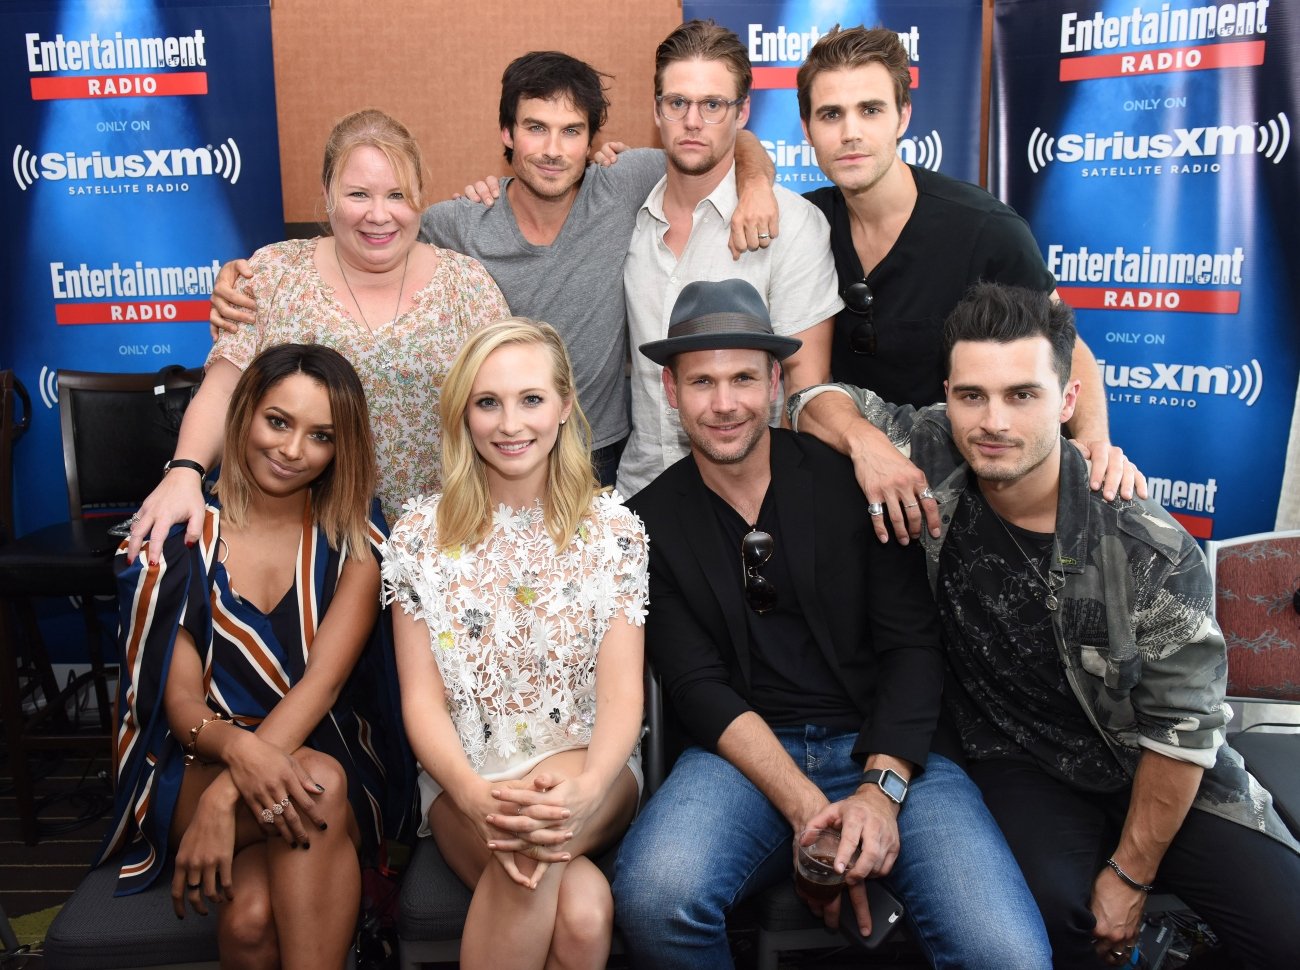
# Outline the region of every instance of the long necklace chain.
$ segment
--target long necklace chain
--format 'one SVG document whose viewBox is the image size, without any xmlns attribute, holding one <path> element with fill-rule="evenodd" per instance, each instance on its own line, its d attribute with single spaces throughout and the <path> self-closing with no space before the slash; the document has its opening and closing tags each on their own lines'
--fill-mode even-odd
<svg viewBox="0 0 1300 970">
<path fill-rule="evenodd" d="M 1046 578 L 1036 563 L 1025 551 L 1001 516 L 989 506 L 990 510 L 1001 526 L 1046 592 L 1044 603 L 1048 610 L 1054 612 L 1059 608 L 1059 600 L 1056 593 L 1058 587 L 1051 581 L 1057 578 L 1051 571 L 1050 564 Z M 1055 547 L 1055 537 L 1053 537 L 1053 550 Z"/>
<path fill-rule="evenodd" d="M 363 323 L 372 336 L 376 334 L 368 321 L 361 306 L 354 293 L 338 253 L 337 240 L 334 245 L 336 261 L 347 290 L 357 308 Z M 400 309 L 410 256 L 409 248 L 405 259 L 397 296 L 397 301 L 392 320 L 396 320 Z"/>
</svg>

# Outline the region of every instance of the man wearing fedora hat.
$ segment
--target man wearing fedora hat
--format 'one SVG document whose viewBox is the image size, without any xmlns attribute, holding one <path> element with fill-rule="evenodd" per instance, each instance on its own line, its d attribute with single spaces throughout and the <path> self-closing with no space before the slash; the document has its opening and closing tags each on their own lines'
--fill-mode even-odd
<svg viewBox="0 0 1300 970">
<path fill-rule="evenodd" d="M 922 948 L 936 966 L 1046 966 L 1051 962 L 1041 918 L 997 828 L 962 769 L 928 750 L 940 707 L 943 665 L 936 616 L 918 548 L 878 544 L 850 462 L 817 441 L 768 426 L 782 361 L 799 348 L 799 340 L 774 335 L 766 306 L 753 285 L 737 279 L 686 285 L 673 308 L 667 337 L 639 347 L 662 371 L 662 387 L 690 442 L 690 452 L 631 500 L 652 538 L 647 646 L 671 712 L 690 743 L 622 842 L 614 886 L 617 917 L 636 967 L 728 967 L 725 915 L 740 900 L 791 876 L 792 837 L 810 827 L 837 828 L 856 921 L 865 934 L 872 929 L 862 880 L 880 877 L 904 902 Z M 838 900 L 824 912 L 829 925 L 838 924 Z"/>
</svg>

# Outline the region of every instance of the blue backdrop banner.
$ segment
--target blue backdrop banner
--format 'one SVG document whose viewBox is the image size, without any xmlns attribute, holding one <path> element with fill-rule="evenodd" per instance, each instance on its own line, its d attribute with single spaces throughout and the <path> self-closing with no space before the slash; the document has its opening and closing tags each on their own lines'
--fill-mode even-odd
<svg viewBox="0 0 1300 970">
<path fill-rule="evenodd" d="M 11 298 L 0 337 L 0 366 L 14 369 L 34 396 L 33 428 L 16 450 L 16 526 L 21 533 L 67 516 L 58 420 L 56 370 L 155 371 L 170 363 L 201 364 L 208 349 L 207 305 L 215 273 L 224 259 L 283 237 L 283 222 L 268 0 L 114 0 L 26 0 L 4 3 L 0 32 L 0 99 L 4 100 L 3 145 L 9 168 L 3 181 L 5 205 L 16 218 L 5 243 L 4 290 Z"/>
<path fill-rule="evenodd" d="M 1101 360 L 1114 438 L 1148 474 L 1152 493 L 1198 538 L 1227 537 L 1273 528 L 1300 363 L 1295 266 L 1300 256 L 1300 183 L 1290 132 L 1300 86 L 1295 60 L 1300 33 L 1296 4 L 1191 0 L 998 0 L 995 6 L 992 188 L 1029 220 L 1065 301 L 1076 308 L 1081 333 Z"/>
<path fill-rule="evenodd" d="M 936 0 L 863 2 L 859 0 L 789 0 L 785 2 L 738 2 L 734 0 L 689 0 L 683 4 L 685 18 L 710 18 L 736 33 L 747 46 L 754 76 L 749 129 L 761 140 L 777 167 L 777 182 L 796 192 L 803 193 L 830 184 L 818 167 L 814 151 L 802 135 L 795 90 L 795 74 L 815 40 L 835 26 L 885 26 L 896 30 L 911 59 L 913 114 L 908 130 L 897 151 L 903 161 L 969 181 L 979 181 L 979 140 L 981 56 L 981 5 L 979 0 Z"/>
</svg>

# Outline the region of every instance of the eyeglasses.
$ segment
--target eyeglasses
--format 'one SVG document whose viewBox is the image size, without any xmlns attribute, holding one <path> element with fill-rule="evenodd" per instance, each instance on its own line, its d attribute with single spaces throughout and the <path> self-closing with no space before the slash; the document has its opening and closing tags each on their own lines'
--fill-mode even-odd
<svg viewBox="0 0 1300 970">
<path fill-rule="evenodd" d="M 675 94 L 655 95 L 659 112 L 665 120 L 674 122 L 683 120 L 687 115 L 692 105 L 698 106 L 699 112 L 704 123 L 716 125 L 722 122 L 730 108 L 744 103 L 744 97 L 733 100 L 727 100 L 719 98 L 708 98 L 697 100 L 691 100 Z"/>
<path fill-rule="evenodd" d="M 877 332 L 874 325 L 873 312 L 874 296 L 865 278 L 842 289 L 839 294 L 849 310 L 862 318 L 854 327 L 849 336 L 850 348 L 855 354 L 873 356 L 877 353 Z"/>
<path fill-rule="evenodd" d="M 768 613 L 776 606 L 777 592 L 772 583 L 756 571 L 771 559 L 774 551 L 774 541 L 770 534 L 754 529 L 745 535 L 742 540 L 741 551 L 745 583 L 745 596 L 748 604 L 759 616 Z"/>
</svg>

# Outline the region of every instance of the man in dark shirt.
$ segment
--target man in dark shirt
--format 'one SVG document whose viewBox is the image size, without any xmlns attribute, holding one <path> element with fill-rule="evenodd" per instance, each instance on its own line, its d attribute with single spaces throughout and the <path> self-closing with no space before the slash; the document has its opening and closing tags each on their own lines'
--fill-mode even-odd
<svg viewBox="0 0 1300 970">
<path fill-rule="evenodd" d="M 827 216 L 844 309 L 837 316 L 829 366 L 833 379 L 870 389 L 888 401 L 920 407 L 942 400 L 944 369 L 942 322 L 972 284 L 989 280 L 1053 293 L 1056 284 L 1024 219 L 980 187 L 901 162 L 895 152 L 911 118 L 909 59 L 897 34 L 885 28 L 832 30 L 817 41 L 798 73 L 798 100 L 803 129 L 824 173 L 835 185 L 805 195 Z M 889 442 L 835 399 L 824 399 L 816 406 L 834 409 L 853 445 L 849 452 L 868 500 L 883 504 L 875 529 L 883 541 L 887 517 L 900 541 L 919 535 L 922 512 L 937 530 L 938 517 L 925 494 L 925 477 L 890 447 Z M 1073 350 L 1073 371 L 1081 381 L 1080 399 L 1071 420 L 1070 433 L 1104 458 L 1109 435 L 1102 379 L 1090 350 L 1079 340 Z M 1107 482 L 1112 496 L 1120 469 Z M 1094 459 L 1099 482 L 1106 468 Z"/>
<path fill-rule="evenodd" d="M 734 903 L 790 876 L 793 836 L 812 827 L 841 830 L 840 855 L 859 927 L 871 932 L 862 879 L 882 878 L 905 903 L 917 937 L 938 966 L 1043 967 L 1050 960 L 1041 920 L 995 826 L 961 768 L 929 750 L 943 682 L 938 631 L 919 549 L 877 543 L 849 462 L 815 440 L 767 426 L 768 409 L 777 392 L 780 360 L 797 350 L 799 340 L 775 336 L 759 292 L 740 279 L 687 285 L 674 305 L 667 338 L 641 345 L 641 352 L 663 367 L 663 387 L 690 441 L 691 453 L 665 471 L 630 502 L 652 535 L 647 646 L 671 709 L 692 741 L 622 843 L 614 887 L 618 922 L 637 967 L 730 967 L 725 916 Z M 830 925 L 838 923 L 838 899 L 824 913 Z"/>
<path fill-rule="evenodd" d="M 813 411 L 800 410 L 812 396 L 839 397 L 888 434 L 932 480 L 944 527 L 938 537 L 922 536 L 938 604 L 949 673 L 943 699 L 959 730 L 968 770 L 1009 840 L 1046 920 L 1056 967 L 1128 966 L 1148 893 L 1157 882 L 1188 902 L 1230 948 L 1233 967 L 1288 967 L 1300 950 L 1300 847 L 1224 735 L 1231 712 L 1224 700 L 1227 666 L 1224 638 L 1209 611 L 1213 591 L 1204 558 L 1194 540 L 1156 502 L 1108 500 L 1090 490 L 1084 460 L 1059 434 L 1079 392 L 1069 368 L 1075 337 L 1071 310 L 1038 291 L 982 283 L 957 305 L 946 323 L 947 403 L 919 409 L 883 403 L 872 391 L 835 384 L 814 387 L 791 399 L 790 418 L 799 431 L 825 432 Z"/>
</svg>

